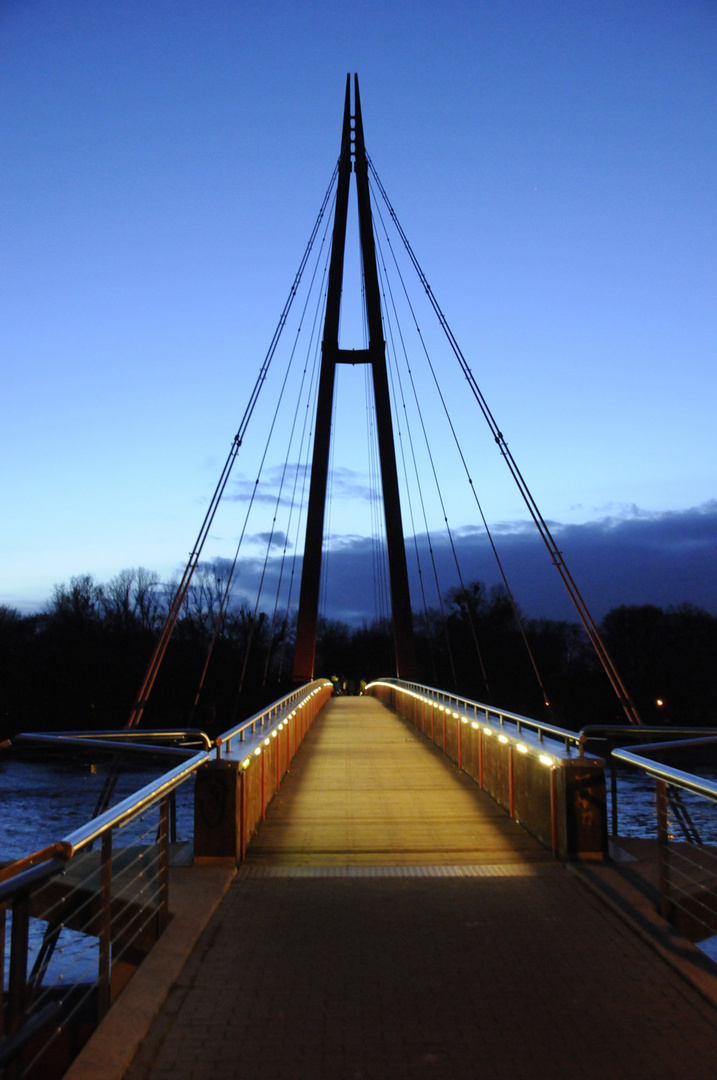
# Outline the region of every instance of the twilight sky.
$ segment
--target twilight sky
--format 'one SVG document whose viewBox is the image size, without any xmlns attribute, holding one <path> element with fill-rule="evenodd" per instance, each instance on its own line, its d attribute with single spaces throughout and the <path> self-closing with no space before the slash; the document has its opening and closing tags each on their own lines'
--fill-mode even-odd
<svg viewBox="0 0 717 1080">
<path fill-rule="evenodd" d="M 595 615 L 620 602 L 695 603 L 717 612 L 717 362 L 717 5 L 711 0 L 447 0 L 443 3 L 199 0 L 4 0 L 0 6 L 0 107 L 2 443 L 0 601 L 28 611 L 46 602 L 54 584 L 86 571 L 105 581 L 126 567 L 149 566 L 167 580 L 185 563 L 293 279 L 338 155 L 345 73 L 359 72 L 367 149 L 451 326 L 523 473 Z M 558 597 L 557 576 L 526 529 L 525 510 L 452 362 L 428 324 L 424 305 L 421 322 L 488 521 L 494 526 L 518 601 L 531 615 L 571 616 Z M 340 390 L 332 507 L 328 614 L 372 618 L 367 454 L 358 445 L 366 423 L 361 369 L 347 369 Z M 448 515 L 466 578 L 496 581 L 477 514 L 436 413 L 426 411 L 445 507 L 432 495 L 426 518 L 446 588 L 454 582 L 441 522 Z M 242 493 L 254 489 L 284 359 L 278 358 L 236 467 L 227 512 L 213 531 L 206 558 L 232 558 L 243 524 Z M 342 345 L 361 347 L 356 262 L 349 253 Z M 281 474 L 284 448 L 269 449 L 258 501 L 270 516 L 247 526 L 251 539 L 271 531 L 270 480 Z M 249 590 L 262 557 L 257 542 L 240 559 L 240 588 Z M 421 399 L 428 409 L 430 384 L 415 342 L 408 346 Z M 413 528 L 426 548 L 424 521 L 417 513 Z"/>
</svg>

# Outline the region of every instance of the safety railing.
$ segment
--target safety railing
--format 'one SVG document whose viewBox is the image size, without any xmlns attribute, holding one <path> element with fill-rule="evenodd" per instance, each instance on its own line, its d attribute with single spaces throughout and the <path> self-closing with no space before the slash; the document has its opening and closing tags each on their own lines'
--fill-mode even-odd
<svg viewBox="0 0 717 1080">
<path fill-rule="evenodd" d="M 332 690 L 329 681 L 321 680 L 295 690 L 227 731 L 206 750 L 182 752 L 184 760 L 119 803 L 52 844 L 0 869 L 0 965 L 4 973 L 0 1013 L 0 1069 L 5 1080 L 59 1077 L 166 926 L 170 916 L 170 860 L 188 849 L 186 842 L 194 839 L 191 823 L 177 841 L 175 800 L 202 771 L 218 762 L 224 768 L 233 760 L 244 784 L 254 772 L 264 780 L 268 771 L 278 784 L 309 725 Z M 22 736 L 21 743 L 112 750 L 137 750 L 136 733 L 65 733 Z M 247 805 L 246 830 L 253 831 L 260 816 Z M 143 731 L 141 738 L 161 741 L 168 733 Z M 272 791 L 262 782 L 262 812 Z M 147 743 L 143 749 L 156 753 L 170 750 Z M 210 741 L 201 733 L 190 733 L 206 747 Z M 285 751 L 277 755 L 283 737 Z"/>
<path fill-rule="evenodd" d="M 516 737 L 531 733 L 540 744 L 547 738 L 562 744 L 564 752 L 569 755 L 573 753 L 581 755 L 586 739 L 579 733 L 518 714 L 417 683 L 388 678 L 369 684 L 366 689 L 369 693 L 383 686 L 397 690 L 403 695 L 447 715 L 456 714 L 467 721 L 476 721 Z"/>
<path fill-rule="evenodd" d="M 636 817 L 636 810 L 644 807 L 643 791 L 636 787 L 634 771 L 619 767 L 619 762 L 613 751 L 621 747 L 646 743 L 653 747 L 664 744 L 665 749 L 693 748 L 696 740 L 707 737 L 717 737 L 717 728 L 683 726 L 671 728 L 664 725 L 589 725 L 582 728 L 579 734 L 590 746 L 595 748 L 606 760 L 609 782 L 609 821 L 610 835 L 615 839 L 621 834 L 623 819 L 625 829 L 629 832 Z M 650 812 L 650 821 L 655 828 L 654 815 Z M 646 775 L 640 784 L 643 789 L 647 781 Z M 689 831 L 690 827 L 685 817 L 685 828 Z M 650 788 L 650 799 L 654 795 Z M 643 830 L 647 823 L 643 821 Z"/>
<path fill-rule="evenodd" d="M 413 682 L 390 678 L 371 683 L 365 689 L 399 712 L 505 808 L 511 816 L 562 859 L 603 857 L 606 849 L 605 786 L 603 761 L 585 754 L 585 740 L 579 733 Z"/>
<path fill-rule="evenodd" d="M 693 739 L 641 744 L 629 749 L 615 748 L 611 755 L 621 764 L 639 770 L 640 774 L 654 784 L 653 815 L 655 841 L 641 840 L 646 852 L 638 860 L 639 848 L 635 847 L 635 857 L 641 864 L 644 879 L 656 892 L 660 913 L 693 941 L 700 942 L 717 934 L 717 781 L 654 759 L 653 755 L 687 753 L 694 760 L 695 755 L 717 747 L 717 735 Z M 656 848 L 655 858 L 651 858 L 649 844 Z M 619 843 L 628 843 L 622 836 Z"/>
</svg>

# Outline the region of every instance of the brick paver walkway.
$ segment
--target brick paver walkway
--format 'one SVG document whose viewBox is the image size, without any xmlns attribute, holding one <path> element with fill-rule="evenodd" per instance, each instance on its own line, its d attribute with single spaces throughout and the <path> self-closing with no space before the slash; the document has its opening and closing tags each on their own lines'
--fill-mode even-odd
<svg viewBox="0 0 717 1080">
<path fill-rule="evenodd" d="M 242 1080 L 401 1080 L 405 1078 L 633 1078 L 713 1078 L 717 1073 L 717 1012 L 630 930 L 418 736 L 374 701 L 337 699 L 315 723 L 240 872 L 169 997 L 125 1080 L 238 1077 Z"/>
</svg>

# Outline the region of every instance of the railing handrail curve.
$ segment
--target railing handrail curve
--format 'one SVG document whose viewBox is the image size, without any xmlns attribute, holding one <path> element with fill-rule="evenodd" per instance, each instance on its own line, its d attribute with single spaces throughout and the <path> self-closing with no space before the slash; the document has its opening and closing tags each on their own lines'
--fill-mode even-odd
<svg viewBox="0 0 717 1080">
<path fill-rule="evenodd" d="M 667 742 L 660 744 L 650 743 L 637 746 L 629 750 L 618 748 L 612 750 L 612 756 L 625 763 L 638 768 L 656 778 L 678 787 L 717 801 L 717 781 L 709 780 L 654 760 L 644 755 L 648 752 L 652 753 L 656 750 L 675 748 L 673 744 Z M 706 740 L 693 740 L 697 742 L 717 742 L 717 738 L 710 738 Z"/>
</svg>

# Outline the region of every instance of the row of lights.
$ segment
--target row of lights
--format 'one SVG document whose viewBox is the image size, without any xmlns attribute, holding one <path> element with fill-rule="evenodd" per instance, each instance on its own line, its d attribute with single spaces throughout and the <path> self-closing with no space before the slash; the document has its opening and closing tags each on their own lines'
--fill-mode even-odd
<svg viewBox="0 0 717 1080">
<path fill-rule="evenodd" d="M 460 719 L 465 724 L 469 723 L 468 718 L 459 714 L 451 709 L 437 703 L 431 699 L 411 690 L 394 687 L 392 683 L 378 682 L 370 685 L 382 685 L 394 689 L 398 689 L 402 693 L 413 698 L 422 703 L 430 705 L 435 708 L 450 715 L 456 719 Z M 556 763 L 549 755 L 542 753 L 538 755 L 538 760 L 547 767 L 553 767 Z M 528 746 L 521 742 L 514 744 L 519 753 L 528 754 Z M 498 734 L 498 741 L 506 745 L 510 742 L 509 738 L 503 734 Z M 484 725 L 483 730 L 485 735 L 491 737 L 494 733 L 492 728 Z M 476 721 L 470 721 L 471 727 L 476 730 L 480 730 L 480 724 Z"/>
<path fill-rule="evenodd" d="M 262 746 L 269 746 L 272 740 L 278 736 L 278 732 L 289 726 L 289 722 L 296 714 L 308 701 L 313 696 L 324 688 L 320 687 L 315 689 L 294 709 L 290 712 L 285 720 L 279 723 L 277 727 L 263 741 L 263 743 L 256 747 L 253 752 L 253 756 L 260 756 L 262 752 Z M 243 769 L 247 769 L 251 762 L 251 755 L 242 761 L 241 766 Z"/>
</svg>

